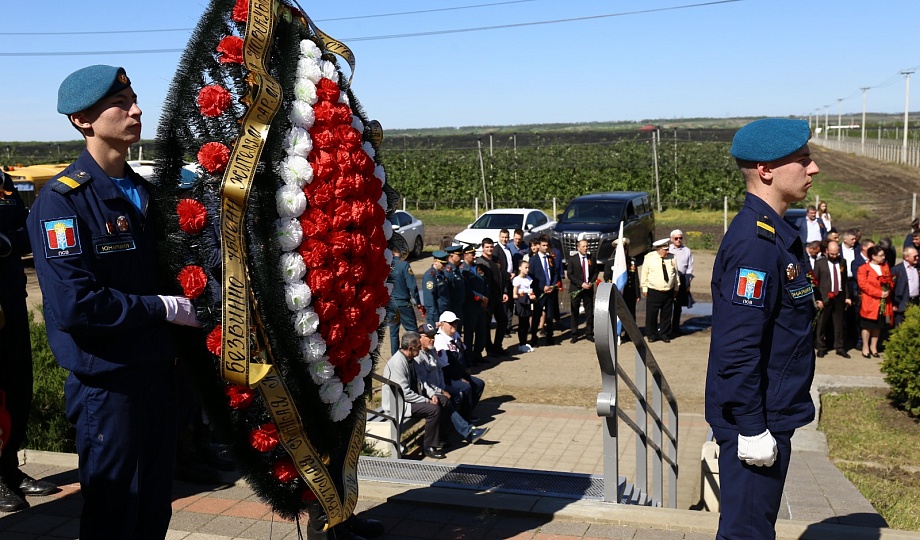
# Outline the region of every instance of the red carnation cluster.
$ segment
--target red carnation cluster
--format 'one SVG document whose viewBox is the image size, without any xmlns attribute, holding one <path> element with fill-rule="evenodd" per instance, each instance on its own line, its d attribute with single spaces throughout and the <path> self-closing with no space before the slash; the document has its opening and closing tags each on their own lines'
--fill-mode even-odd
<svg viewBox="0 0 920 540">
<path fill-rule="evenodd" d="M 249 435 L 249 442 L 252 447 L 260 452 L 267 452 L 275 448 L 280 441 L 277 426 L 273 423 L 262 424 L 259 429 L 252 430 Z"/>
<path fill-rule="evenodd" d="M 206 223 L 207 213 L 205 206 L 195 199 L 187 198 L 181 198 L 177 204 L 177 212 L 180 228 L 188 234 L 198 234 L 204 227 Z"/>
<path fill-rule="evenodd" d="M 232 11 L 231 17 L 233 21 L 243 23 L 247 22 L 248 18 L 248 0 L 237 0 L 235 5 Z"/>
<path fill-rule="evenodd" d="M 281 482 L 285 483 L 290 482 L 298 478 L 298 473 L 296 468 L 292 459 L 288 458 L 282 458 L 275 462 L 272 467 L 272 473 L 275 478 Z"/>
<path fill-rule="evenodd" d="M 255 396 L 255 391 L 245 386 L 230 384 L 223 389 L 228 400 L 228 405 L 232 408 L 237 410 L 244 409 L 250 406 Z"/>
<path fill-rule="evenodd" d="M 239 64 L 243 63 L 243 48 L 244 42 L 240 37 L 230 35 L 221 39 L 216 49 L 219 54 L 218 59 L 220 63 L 228 64 L 232 63 Z"/>
<path fill-rule="evenodd" d="M 352 126 L 352 112 L 348 106 L 339 102 L 341 90 L 333 80 L 321 79 L 317 86 L 318 101 L 314 107 L 315 122 L 310 131 L 314 148 L 308 158 L 313 169 L 314 181 L 303 189 L 310 207 L 300 218 L 305 240 L 298 249 L 309 270 L 306 279 L 313 296 L 312 306 L 320 318 L 319 330 L 326 344 L 328 357 L 342 382 L 347 384 L 357 376 L 360 370 L 359 359 L 367 355 L 370 349 L 369 334 L 377 330 L 380 322 L 376 310 L 386 304 L 388 295 L 384 282 L 387 269 L 384 256 L 386 241 L 381 228 L 386 215 L 377 203 L 382 193 L 381 181 L 374 177 L 375 163 L 362 148 L 362 134 Z"/>
<path fill-rule="evenodd" d="M 203 116 L 210 117 L 217 117 L 223 114 L 230 106 L 232 102 L 232 96 L 229 91 L 219 85 L 207 85 L 200 90 L 197 97 L 197 102 L 199 106 L 199 110 Z"/>
<path fill-rule="evenodd" d="M 207 277 L 204 271 L 200 266 L 192 265 L 187 265 L 178 273 L 178 279 L 186 297 L 191 299 L 195 299 L 203 293 L 207 283 Z"/>
<path fill-rule="evenodd" d="M 206 349 L 217 357 L 220 357 L 222 352 L 222 325 L 217 325 L 208 335 L 206 338 Z"/>
<path fill-rule="evenodd" d="M 223 173 L 229 160 L 230 150 L 226 145 L 218 142 L 208 142 L 202 146 L 197 155 L 198 162 L 211 174 Z"/>
</svg>

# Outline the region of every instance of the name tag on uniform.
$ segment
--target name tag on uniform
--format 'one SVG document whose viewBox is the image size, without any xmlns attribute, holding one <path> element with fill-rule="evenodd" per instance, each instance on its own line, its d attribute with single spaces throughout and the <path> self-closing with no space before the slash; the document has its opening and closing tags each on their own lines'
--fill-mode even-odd
<svg viewBox="0 0 920 540">
<path fill-rule="evenodd" d="M 0 197 L 0 206 L 14 206 L 18 203 L 16 199 L 9 199 Z"/>
<path fill-rule="evenodd" d="M 764 304 L 767 275 L 765 271 L 748 268 L 739 268 L 736 272 L 736 276 L 735 285 L 732 296 L 732 303 L 740 305 L 762 308 Z"/>
<path fill-rule="evenodd" d="M 53 258 L 72 255 L 77 255 L 82 253 L 80 242 L 78 229 L 75 217 L 68 217 L 42 221 L 42 227 L 45 233 L 44 238 L 45 253 L 47 258 Z"/>
<path fill-rule="evenodd" d="M 132 250 L 136 248 L 133 238 L 121 238 L 123 239 L 100 241 L 95 244 L 95 253 L 98 255 L 102 255 Z"/>
<path fill-rule="evenodd" d="M 805 297 L 809 296 L 813 294 L 813 287 L 809 284 L 799 287 L 787 287 L 787 289 L 794 300 L 798 300 Z"/>
</svg>

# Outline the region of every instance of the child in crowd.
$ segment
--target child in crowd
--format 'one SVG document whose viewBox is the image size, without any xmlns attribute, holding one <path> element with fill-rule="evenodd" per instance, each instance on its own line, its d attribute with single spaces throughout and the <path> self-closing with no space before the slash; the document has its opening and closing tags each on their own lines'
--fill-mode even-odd
<svg viewBox="0 0 920 540">
<path fill-rule="evenodd" d="M 532 289 L 532 278 L 528 276 L 529 270 L 529 263 L 526 259 L 519 262 L 518 271 L 518 275 L 513 278 L 512 283 L 513 286 L 514 310 L 519 319 L 518 331 L 519 345 L 518 350 L 522 353 L 532 352 L 533 348 L 527 343 L 527 338 L 530 330 L 531 302 L 537 298 Z"/>
</svg>

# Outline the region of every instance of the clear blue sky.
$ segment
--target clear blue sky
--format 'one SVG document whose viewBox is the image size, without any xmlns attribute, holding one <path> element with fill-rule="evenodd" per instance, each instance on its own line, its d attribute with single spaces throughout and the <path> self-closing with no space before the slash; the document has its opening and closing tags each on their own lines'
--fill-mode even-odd
<svg viewBox="0 0 920 540">
<path fill-rule="evenodd" d="M 867 108 L 874 112 L 904 112 L 905 80 L 898 72 L 920 66 L 920 3 L 915 0 L 746 0 L 668 10 L 701 2 L 692 0 L 394 0 L 302 1 L 302 6 L 324 31 L 349 45 L 358 59 L 353 88 L 370 116 L 379 120 L 385 128 L 401 128 L 768 115 L 806 115 L 827 104 L 835 121 L 840 97 L 843 114 L 861 112 L 863 86 L 869 86 Z M 182 50 L 190 32 L 102 33 L 129 30 L 189 29 L 195 26 L 207 3 L 199 0 L 6 2 L 0 22 L 0 140 L 73 140 L 79 136 L 55 110 L 58 84 L 68 73 L 86 65 L 101 63 L 125 66 L 144 109 L 144 138 L 154 138 L 160 111 L 181 52 L 112 54 L 118 52 L 157 49 Z M 423 32 L 436 32 L 611 15 L 621 15 L 563 22 L 389 39 L 359 39 Z M 64 52 L 98 52 L 94 54 L 14 57 L 9 53 Z M 913 91 L 912 110 L 920 110 L 920 92 Z M 410 14 L 390 14 L 447 8 L 466 8 Z M 913 75 L 914 89 L 920 87 L 920 73 Z"/>
</svg>

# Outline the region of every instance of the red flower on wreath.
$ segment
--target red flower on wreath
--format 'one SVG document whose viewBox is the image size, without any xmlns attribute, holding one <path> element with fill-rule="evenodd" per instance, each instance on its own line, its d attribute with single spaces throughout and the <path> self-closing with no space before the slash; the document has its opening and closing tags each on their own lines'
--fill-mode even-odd
<svg viewBox="0 0 920 540">
<path fill-rule="evenodd" d="M 219 85 L 207 85 L 200 90 L 197 97 L 197 102 L 202 115 L 208 117 L 217 117 L 223 114 L 230 106 L 232 102 L 232 96 L 229 91 Z"/>
<path fill-rule="evenodd" d="M 255 396 L 255 391 L 245 386 L 232 384 L 227 386 L 226 386 L 224 390 L 227 397 L 229 406 L 234 409 L 244 409 L 250 406 Z"/>
<path fill-rule="evenodd" d="M 249 435 L 249 444 L 255 449 L 261 452 L 267 452 L 275 448 L 280 441 L 277 428 L 274 423 L 263 424 L 259 429 L 252 430 Z"/>
<path fill-rule="evenodd" d="M 206 347 L 213 355 L 220 357 L 222 352 L 222 325 L 217 325 L 208 335 L 206 338 Z"/>
<path fill-rule="evenodd" d="M 336 371 L 343 384 L 347 384 L 357 377 L 360 372 L 360 363 L 352 361 L 336 368 Z"/>
<path fill-rule="evenodd" d="M 220 63 L 232 63 L 241 64 L 243 61 L 243 47 L 244 41 L 240 38 L 236 36 L 228 36 L 221 39 L 215 50 L 221 55 L 218 57 Z"/>
<path fill-rule="evenodd" d="M 243 23 L 247 22 L 248 18 L 248 0 L 237 0 L 235 5 L 232 11 L 231 17 L 233 21 Z"/>
<path fill-rule="evenodd" d="M 226 145 L 218 142 L 208 142 L 202 146 L 197 155 L 198 162 L 211 174 L 223 172 L 229 160 L 230 150 Z"/>
<path fill-rule="evenodd" d="M 337 84 L 329 78 L 321 78 L 316 86 L 316 93 L 318 100 L 324 101 L 337 102 L 340 97 L 340 90 Z"/>
<path fill-rule="evenodd" d="M 185 296 L 191 299 L 195 299 L 203 293 L 207 283 L 207 277 L 204 271 L 200 266 L 192 265 L 187 265 L 179 273 L 177 277 L 183 289 Z"/>
<path fill-rule="evenodd" d="M 296 468 L 292 459 L 288 458 L 282 458 L 274 463 L 272 467 L 272 475 L 278 480 L 285 483 L 290 482 L 298 478 L 298 473 Z"/>
<path fill-rule="evenodd" d="M 177 208 L 178 220 L 180 228 L 185 232 L 189 234 L 197 234 L 203 229 L 206 223 L 207 211 L 204 205 L 195 199 L 187 198 L 183 198 L 178 201 Z"/>
</svg>

